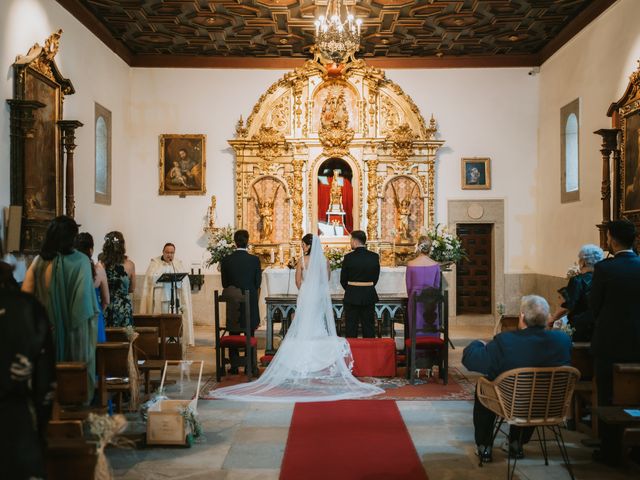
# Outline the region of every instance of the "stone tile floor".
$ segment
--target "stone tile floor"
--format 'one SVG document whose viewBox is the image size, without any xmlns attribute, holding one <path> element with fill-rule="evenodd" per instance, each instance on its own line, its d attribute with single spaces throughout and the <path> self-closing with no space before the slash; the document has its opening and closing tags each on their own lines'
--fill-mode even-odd
<svg viewBox="0 0 640 480">
<path fill-rule="evenodd" d="M 198 409 L 204 432 L 204 439 L 190 448 L 160 447 L 137 449 L 108 449 L 107 454 L 116 478 L 139 480 L 171 478 L 178 480 L 264 480 L 277 479 L 286 443 L 288 430 L 293 410 L 293 404 L 263 404 L 213 400 L 199 402 Z M 480 468 L 474 452 L 472 417 L 472 401 L 399 401 L 398 406 L 430 480 L 484 480 L 505 478 L 506 474 L 506 455 L 498 449 L 502 439 L 497 440 L 494 450 L 494 462 Z M 634 466 L 617 469 L 606 467 L 591 461 L 591 450 L 582 446 L 581 441 L 585 436 L 575 432 L 563 431 L 576 479 L 592 480 L 640 478 L 640 469 Z M 557 447 L 550 447 L 550 466 L 545 466 L 538 442 L 533 442 L 525 447 L 526 458 L 517 463 L 516 478 L 523 480 L 557 480 L 570 478 L 563 464 Z M 451 328 L 455 347 L 450 356 L 452 365 L 459 366 L 462 349 L 472 338 L 491 338 L 493 328 L 488 326 L 477 327 L 467 325 Z M 189 358 L 206 360 L 206 374 L 213 373 L 213 330 L 208 327 L 198 327 L 196 331 L 197 345 L 189 350 Z"/>
</svg>

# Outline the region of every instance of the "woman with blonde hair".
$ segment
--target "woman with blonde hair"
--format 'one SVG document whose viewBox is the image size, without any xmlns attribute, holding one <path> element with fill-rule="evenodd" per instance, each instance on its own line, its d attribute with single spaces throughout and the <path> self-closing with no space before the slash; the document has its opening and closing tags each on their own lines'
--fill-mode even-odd
<svg viewBox="0 0 640 480">
<path fill-rule="evenodd" d="M 425 288 L 440 288 L 441 276 L 441 272 L 439 263 L 430 257 L 432 242 L 430 238 L 426 236 L 421 236 L 418 240 L 416 247 L 417 256 L 407 263 L 406 272 L 406 284 L 408 299 L 408 304 L 411 306 L 415 296 L 420 294 Z M 415 312 L 412 308 L 408 308 L 410 326 L 413 324 L 413 315 L 416 315 L 416 336 L 422 336 L 430 334 L 424 330 L 431 326 L 425 324 L 423 307 L 419 302 L 416 306 Z M 439 319 L 436 318 L 435 326 L 439 328 Z"/>
</svg>

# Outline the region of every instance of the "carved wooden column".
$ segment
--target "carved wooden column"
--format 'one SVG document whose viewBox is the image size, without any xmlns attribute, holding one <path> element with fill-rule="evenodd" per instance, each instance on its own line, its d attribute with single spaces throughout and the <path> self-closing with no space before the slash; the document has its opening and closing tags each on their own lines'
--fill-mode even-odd
<svg viewBox="0 0 640 480">
<path fill-rule="evenodd" d="M 80 121 L 74 120 L 61 120 L 57 122 L 61 131 L 62 144 L 65 150 L 66 156 L 65 187 L 65 193 L 66 215 L 73 218 L 75 214 L 74 183 L 74 152 L 77 145 L 75 143 L 75 130 L 83 125 Z"/>
<path fill-rule="evenodd" d="M 10 168 L 11 174 L 10 185 L 10 201 L 12 205 L 24 205 L 24 171 L 25 143 L 34 137 L 35 110 L 44 107 L 44 103 L 38 101 L 10 99 L 6 101 L 10 106 L 10 134 L 11 138 L 10 149 Z"/>
<path fill-rule="evenodd" d="M 611 174 L 610 157 L 612 152 L 617 149 L 617 136 L 621 129 L 599 129 L 593 133 L 602 136 L 602 143 L 600 151 L 602 155 L 602 182 L 601 187 L 602 213 L 603 217 L 602 222 L 598 227 L 600 231 L 600 244 L 606 246 L 606 233 L 605 226 L 611 219 Z"/>
</svg>

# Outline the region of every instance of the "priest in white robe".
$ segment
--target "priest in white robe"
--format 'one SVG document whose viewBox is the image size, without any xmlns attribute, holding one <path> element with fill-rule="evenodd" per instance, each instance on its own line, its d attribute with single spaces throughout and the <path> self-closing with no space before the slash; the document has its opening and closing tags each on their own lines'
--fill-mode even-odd
<svg viewBox="0 0 640 480">
<path fill-rule="evenodd" d="M 145 275 L 140 308 L 140 314 L 163 314 L 170 313 L 171 293 L 171 283 L 157 283 L 158 278 L 165 273 L 188 273 L 181 260 L 174 259 L 175 253 L 175 245 L 171 243 L 166 243 L 163 248 L 162 255 L 158 257 L 152 258 Z M 191 290 L 188 274 L 182 281 L 176 283 L 178 298 L 183 321 L 183 344 L 194 345 L 194 338 Z"/>
</svg>

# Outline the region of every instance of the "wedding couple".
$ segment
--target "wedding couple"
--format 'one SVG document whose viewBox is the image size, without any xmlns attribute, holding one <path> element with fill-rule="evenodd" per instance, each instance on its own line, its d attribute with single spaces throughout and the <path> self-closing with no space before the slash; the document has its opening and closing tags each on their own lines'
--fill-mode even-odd
<svg viewBox="0 0 640 480">
<path fill-rule="evenodd" d="M 384 393 L 382 389 L 359 381 L 352 374 L 353 360 L 347 339 L 337 336 L 329 288 L 329 277 L 330 273 L 320 240 L 317 235 L 306 235 L 302 242 L 303 255 L 299 263 L 296 279 L 300 283 L 295 317 L 273 360 L 263 374 L 254 382 L 217 389 L 210 393 L 214 398 L 268 402 L 297 402 L 328 401 L 366 397 Z M 367 251 L 364 245 L 366 238 L 363 232 L 353 232 L 351 245 L 354 251 L 345 257 L 345 265 L 351 265 L 349 276 L 354 275 L 355 280 L 361 280 L 363 273 L 358 267 L 367 271 L 375 270 L 371 262 L 362 261 L 361 256 L 374 256 L 379 273 L 379 265 L 376 254 Z M 346 297 L 355 295 L 349 290 L 371 287 L 375 282 L 351 281 L 347 281 Z"/>
</svg>

